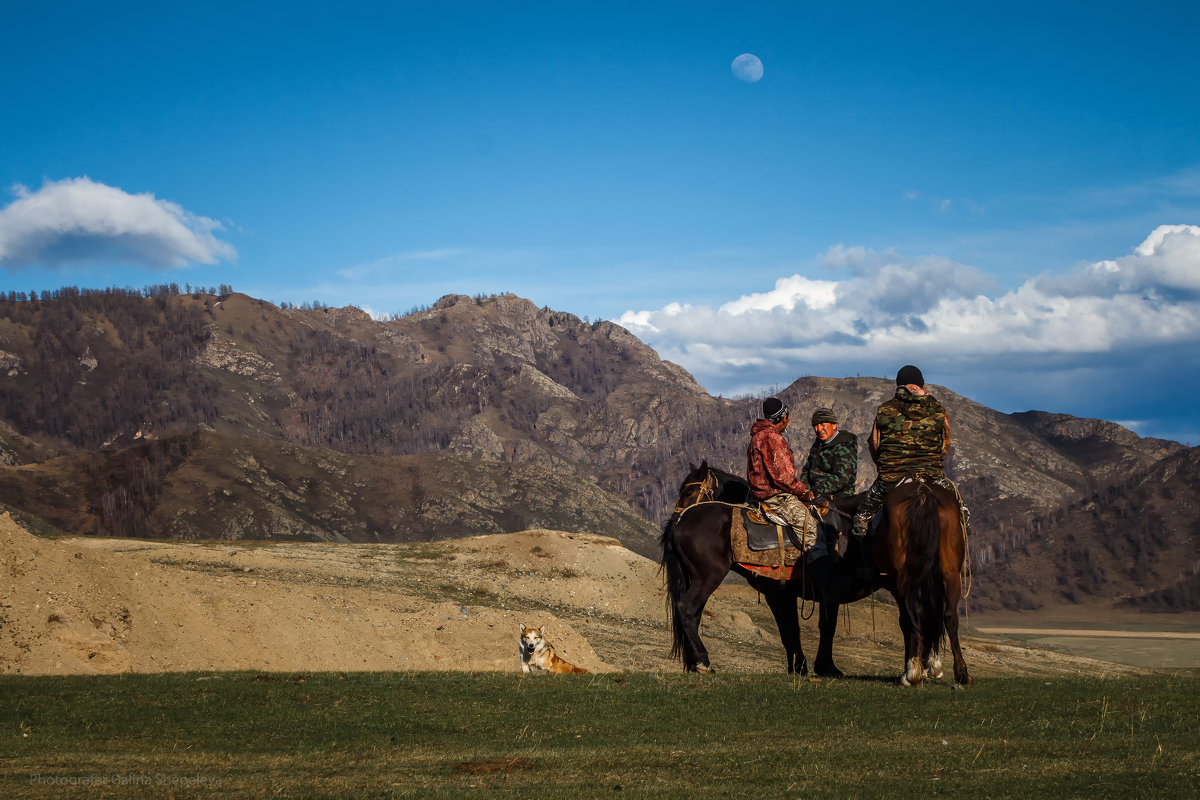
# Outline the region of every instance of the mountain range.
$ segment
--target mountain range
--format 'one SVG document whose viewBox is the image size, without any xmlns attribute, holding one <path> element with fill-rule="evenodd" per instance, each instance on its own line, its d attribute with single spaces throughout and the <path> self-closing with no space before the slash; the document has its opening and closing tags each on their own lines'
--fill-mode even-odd
<svg viewBox="0 0 1200 800">
<path fill-rule="evenodd" d="M 37 532 L 195 539 L 289 539 L 343 541 L 420 541 L 538 527 L 609 534 L 640 554 L 655 556 L 657 531 L 668 515 L 690 464 L 702 461 L 736 472 L 744 471 L 745 445 L 762 398 L 714 398 L 687 373 L 614 323 L 585 321 L 511 295 L 443 298 L 429 307 L 380 321 L 355 308 L 279 306 L 231 291 L 172 286 L 0 295 L 0 502 Z M 946 468 L 972 508 L 975 596 L 983 607 L 1033 608 L 1060 602 L 1112 601 L 1148 609 L 1197 608 L 1196 574 L 1200 559 L 1200 511 L 1196 507 L 1197 448 L 1139 436 L 1114 423 L 1043 412 L 1000 413 L 937 385 L 930 387 L 952 416 L 954 445 Z M 806 419 L 819 406 L 829 406 L 864 445 L 876 405 L 891 396 L 895 382 L 885 378 L 801 377 L 777 393 L 794 409 L 789 438 L 801 462 L 813 438 Z M 864 447 L 860 447 L 859 488 L 868 486 L 874 471 Z"/>
</svg>

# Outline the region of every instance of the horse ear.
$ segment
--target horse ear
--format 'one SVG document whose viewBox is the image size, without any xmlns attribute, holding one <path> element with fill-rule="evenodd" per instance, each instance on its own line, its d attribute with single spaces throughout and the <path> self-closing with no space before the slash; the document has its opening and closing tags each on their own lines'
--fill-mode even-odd
<svg viewBox="0 0 1200 800">
<path fill-rule="evenodd" d="M 689 462 L 689 470 L 692 474 L 693 473 L 697 470 L 697 468 L 695 464 L 691 462 Z"/>
<path fill-rule="evenodd" d="M 701 464 L 700 469 L 704 470 L 708 469 L 707 461 L 708 460 L 704 459 Z"/>
</svg>

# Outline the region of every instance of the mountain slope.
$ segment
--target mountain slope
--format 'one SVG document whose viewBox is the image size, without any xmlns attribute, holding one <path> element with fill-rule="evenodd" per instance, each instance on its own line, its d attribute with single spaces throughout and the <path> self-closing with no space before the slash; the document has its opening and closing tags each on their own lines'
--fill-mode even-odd
<svg viewBox="0 0 1200 800">
<path fill-rule="evenodd" d="M 630 549 L 648 556 L 655 554 L 658 531 L 622 501 L 585 482 L 531 465 L 487 463 L 444 456 L 371 457 L 350 455 L 277 441 L 201 433 L 155 441 L 126 449 L 60 457 L 38 464 L 0 469 L 0 501 L 30 528 L 69 534 L 188 539 L 250 539 L 377 542 L 426 541 L 545 527 L 568 531 L 598 531 L 617 539 Z"/>
<path fill-rule="evenodd" d="M 78 505 L 62 487 L 91 492 L 93 507 L 70 510 L 62 529 L 180 536 L 275 535 L 289 531 L 311 538 L 390 536 L 429 538 L 450 535 L 456 524 L 477 526 L 462 535 L 530 525 L 577 529 L 562 518 L 521 519 L 520 508 L 570 502 L 570 498 L 611 492 L 653 529 L 667 517 L 689 464 L 704 461 L 734 472 L 743 472 L 746 442 L 762 398 L 713 398 L 687 373 L 611 322 L 590 323 L 510 295 L 472 298 L 456 295 L 404 316 L 380 322 L 355 309 L 281 307 L 237 293 L 209 294 L 156 287 L 144 292 L 66 290 L 37 298 L 0 297 L 0 457 L 14 466 L 74 454 L 68 475 L 88 464 L 88 488 L 44 470 L 9 467 L 15 510 L 59 520 L 49 509 Z M 1002 414 L 938 386 L 930 386 L 952 415 L 954 444 L 947 467 L 972 508 L 981 592 L 1002 588 L 990 578 L 1024 542 L 1033 522 L 1121 482 L 1185 448 L 1174 442 L 1141 438 L 1114 423 L 1039 412 Z M 813 437 L 807 421 L 814 408 L 829 405 L 860 440 L 860 489 L 875 477 L 865 443 L 875 408 L 895 391 L 890 379 L 804 377 L 779 392 L 794 410 L 788 435 L 801 464 Z M 425 457 L 418 471 L 433 468 L 436 458 L 457 457 L 461 474 L 477 472 L 478 488 L 453 479 L 415 481 L 426 495 L 416 498 L 401 484 L 362 476 L 367 457 Z M 198 471 L 187 502 L 222 522 L 216 528 L 189 521 L 181 487 L 176 511 L 144 490 L 159 469 Z M 197 432 L 216 433 L 177 465 L 154 461 L 148 478 L 121 465 L 149 440 L 168 450 Z M 246 506 L 236 520 L 210 492 L 255 484 L 238 502 Z M 597 533 L 623 537 L 629 520 L 604 520 L 579 508 Z M 238 436 L 266 471 L 260 476 L 231 455 Z M 451 510 L 452 525 L 412 509 L 422 504 Z M 525 497 L 512 487 L 513 480 L 543 487 Z M 625 543 L 640 553 L 652 551 L 643 527 L 643 544 Z M 1030 602 L 1028 592 L 1017 592 L 1005 602 Z M 198 461 L 210 450 L 230 461 Z M 463 505 L 462 491 L 474 491 L 480 499 Z M 341 502 L 355 507 L 354 514 L 337 511 Z"/>
<path fill-rule="evenodd" d="M 1058 603 L 1119 601 L 1124 605 L 1144 610 L 1165 611 L 1200 610 L 1200 506 L 1195 487 L 1200 484 L 1200 449 L 1190 447 L 1136 472 L 1128 480 L 1115 482 L 1051 514 L 1035 518 L 1019 529 L 1003 530 L 998 537 L 975 542 L 976 561 L 983 566 L 984 580 L 991 583 L 985 595 L 1010 608 L 1035 608 Z M 1005 541 L 1007 548 L 995 548 L 994 541 Z"/>
</svg>

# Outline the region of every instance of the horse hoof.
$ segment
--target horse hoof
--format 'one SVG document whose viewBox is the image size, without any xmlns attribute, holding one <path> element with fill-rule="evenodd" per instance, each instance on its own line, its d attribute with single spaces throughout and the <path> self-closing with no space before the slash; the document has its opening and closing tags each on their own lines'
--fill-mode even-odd
<svg viewBox="0 0 1200 800">
<path fill-rule="evenodd" d="M 816 674 L 821 677 L 836 679 L 844 678 L 844 673 L 835 666 L 831 666 L 824 668 L 819 668 L 816 670 Z"/>
<path fill-rule="evenodd" d="M 710 665 L 704 664 L 697 664 L 695 670 L 696 672 L 702 674 L 711 674 L 716 672 Z"/>
</svg>

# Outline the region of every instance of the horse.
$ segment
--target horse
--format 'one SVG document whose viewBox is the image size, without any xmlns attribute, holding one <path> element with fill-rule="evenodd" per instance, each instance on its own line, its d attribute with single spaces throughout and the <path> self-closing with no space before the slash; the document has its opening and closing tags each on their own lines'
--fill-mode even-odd
<svg viewBox="0 0 1200 800">
<path fill-rule="evenodd" d="M 962 686 L 973 685 L 959 642 L 958 603 L 962 596 L 961 573 L 965 557 L 966 545 L 958 499 L 953 490 L 918 477 L 902 480 L 889 494 L 884 503 L 884 521 L 873 541 L 873 559 L 880 572 L 883 585 L 897 600 L 901 630 L 905 641 L 904 669 L 900 683 L 906 687 L 927 677 L 942 678 L 940 649 L 948 637 L 953 657 L 955 684 Z"/>
<path fill-rule="evenodd" d="M 801 644 L 797 597 L 820 603 L 819 631 L 820 637 L 814 671 L 820 676 L 843 677 L 835 664 L 832 647 L 840 604 L 867 597 L 876 587 L 873 582 L 858 580 L 867 556 L 854 549 L 835 565 L 829 556 L 798 563 L 788 583 L 756 574 L 734 562 L 730 540 L 733 509 L 728 503 L 744 503 L 750 492 L 744 478 L 712 468 L 703 461 L 699 468 L 693 466 L 680 487 L 679 500 L 660 537 L 661 570 L 665 572 L 668 595 L 668 610 L 673 632 L 672 657 L 681 657 L 686 671 L 712 672 L 709 655 L 699 635 L 699 624 L 705 603 L 731 570 L 743 576 L 749 584 L 763 595 L 774 617 L 785 650 L 787 672 L 808 675 L 808 663 Z M 849 517 L 840 509 L 826 515 L 817 534 L 828 536 Z"/>
</svg>

